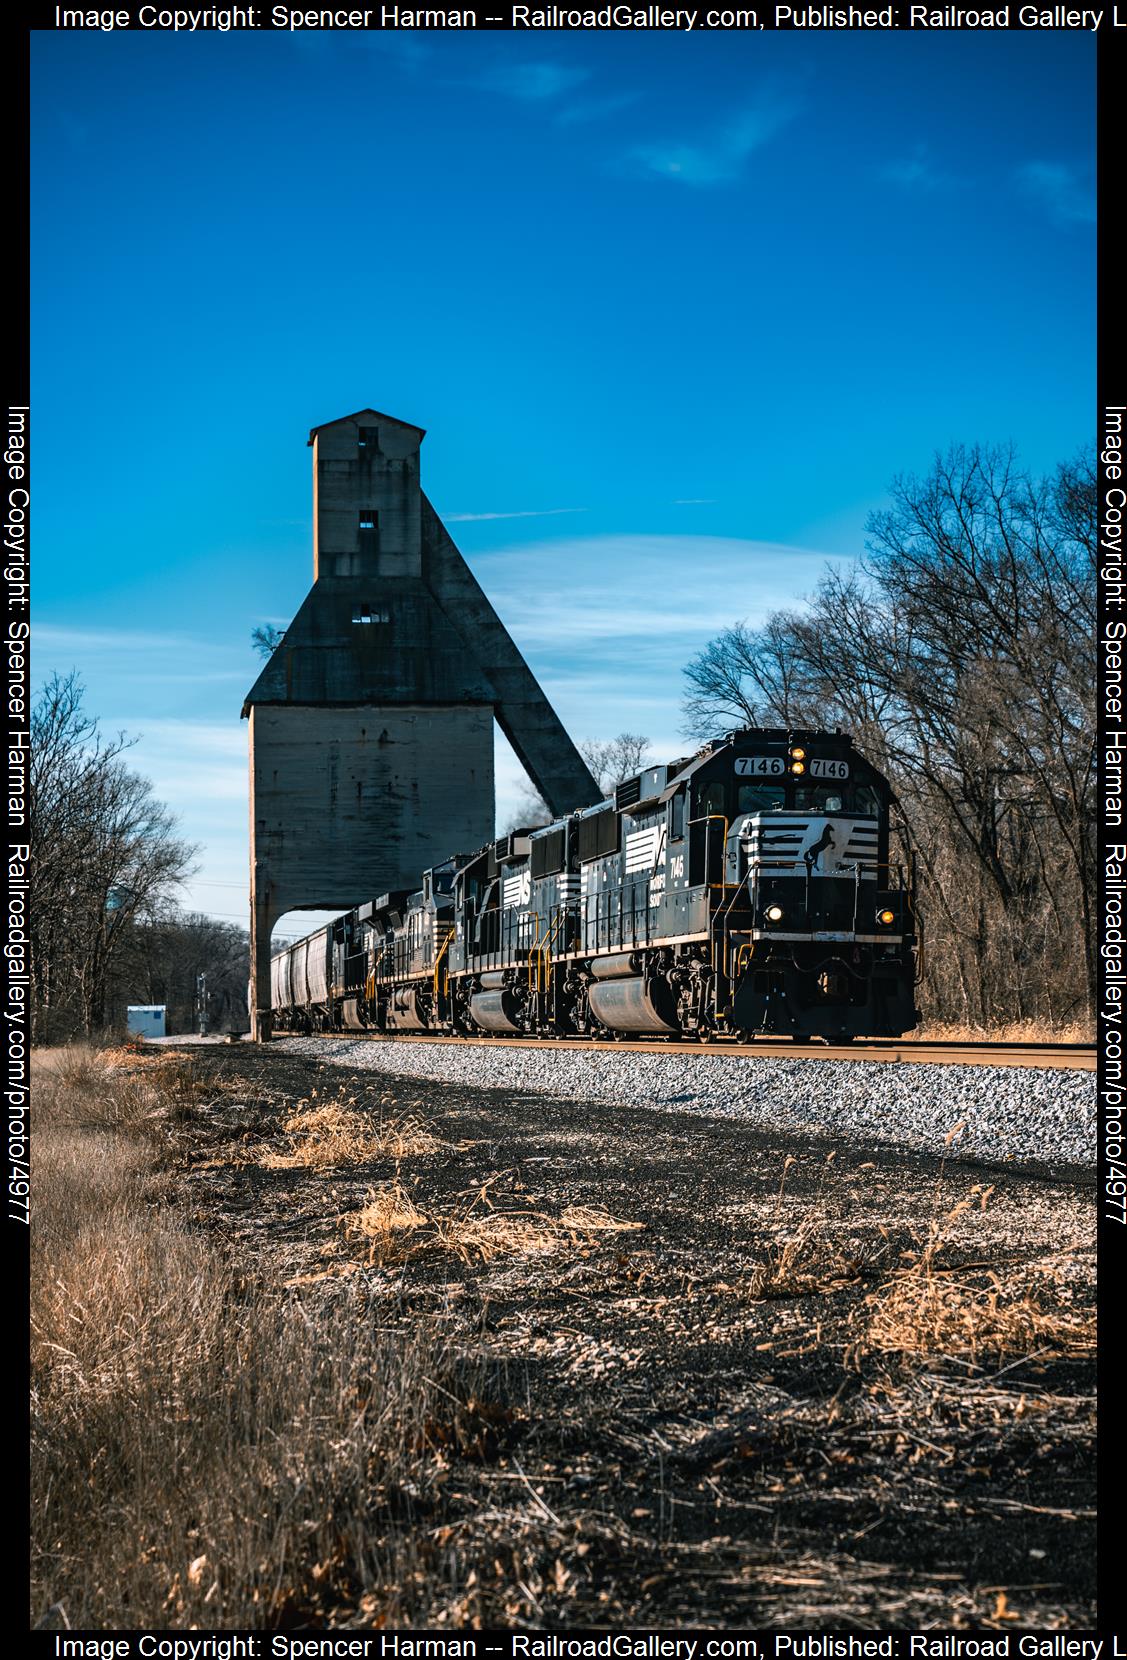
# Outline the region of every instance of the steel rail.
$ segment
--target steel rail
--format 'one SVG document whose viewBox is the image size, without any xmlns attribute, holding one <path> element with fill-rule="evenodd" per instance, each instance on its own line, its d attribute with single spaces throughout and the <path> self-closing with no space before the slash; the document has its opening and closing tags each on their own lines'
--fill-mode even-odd
<svg viewBox="0 0 1127 1660">
<path fill-rule="evenodd" d="M 656 1039 L 568 1037 L 495 1034 L 463 1037 L 444 1033 L 387 1033 L 350 1031 L 315 1035 L 370 1042 L 435 1044 L 443 1042 L 484 1047 L 520 1047 L 598 1052 L 605 1048 L 626 1052 L 747 1058 L 764 1056 L 795 1059 L 981 1065 L 1096 1070 L 1096 1045 L 1080 1043 L 1036 1043 L 994 1040 L 934 1040 L 906 1037 L 895 1039 L 858 1039 L 848 1045 L 817 1039 L 796 1041 L 765 1038 L 749 1043 L 722 1036 L 701 1043 L 695 1037 Z"/>
</svg>

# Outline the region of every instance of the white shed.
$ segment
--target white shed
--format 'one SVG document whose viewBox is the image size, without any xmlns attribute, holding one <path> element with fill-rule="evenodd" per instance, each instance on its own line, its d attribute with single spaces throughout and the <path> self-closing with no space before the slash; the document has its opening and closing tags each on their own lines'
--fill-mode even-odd
<svg viewBox="0 0 1127 1660">
<path fill-rule="evenodd" d="M 130 1034 L 149 1038 L 165 1036 L 166 1005 L 129 1005 L 127 1009 L 127 1029 Z"/>
</svg>

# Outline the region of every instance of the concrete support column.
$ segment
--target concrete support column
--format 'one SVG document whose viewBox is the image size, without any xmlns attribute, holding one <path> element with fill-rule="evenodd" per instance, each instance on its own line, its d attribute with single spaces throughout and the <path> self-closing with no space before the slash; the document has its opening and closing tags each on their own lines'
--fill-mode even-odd
<svg viewBox="0 0 1127 1660">
<path fill-rule="evenodd" d="M 251 932 L 250 952 L 251 959 L 250 1010 L 252 1042 L 264 1042 L 270 1040 L 272 1029 L 271 968 L 271 935 L 273 924 L 280 914 L 271 903 L 269 884 L 263 883 L 260 888 L 256 872 L 252 877 Z"/>
</svg>

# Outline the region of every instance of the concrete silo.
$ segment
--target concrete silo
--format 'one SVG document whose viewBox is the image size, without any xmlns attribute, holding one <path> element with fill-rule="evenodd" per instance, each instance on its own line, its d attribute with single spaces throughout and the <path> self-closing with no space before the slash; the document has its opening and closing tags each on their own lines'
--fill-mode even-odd
<svg viewBox="0 0 1127 1660">
<path fill-rule="evenodd" d="M 475 849 L 494 834 L 493 719 L 497 721 L 553 813 L 584 806 L 599 798 L 597 786 L 530 671 L 419 485 L 422 429 L 368 409 L 313 428 L 313 587 L 244 702 L 250 725 L 252 1027 L 255 1037 L 269 1036 L 270 929 L 289 909 L 348 909 L 388 890 L 416 885 L 422 869 L 455 851 Z"/>
</svg>

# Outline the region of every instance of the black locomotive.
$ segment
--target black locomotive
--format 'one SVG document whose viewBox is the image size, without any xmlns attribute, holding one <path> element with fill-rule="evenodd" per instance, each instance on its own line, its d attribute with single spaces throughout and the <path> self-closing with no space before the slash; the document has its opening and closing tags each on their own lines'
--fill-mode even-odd
<svg viewBox="0 0 1127 1660">
<path fill-rule="evenodd" d="M 384 894 L 272 958 L 272 1011 L 277 1029 L 564 1035 L 662 1034 L 705 1039 L 722 1034 L 835 1038 L 901 1035 L 917 1024 L 914 994 L 919 936 L 912 872 L 889 862 L 890 786 L 842 733 L 748 728 L 709 744 L 689 759 L 645 769 L 617 786 L 612 798 L 541 828 L 514 832 L 469 855 L 457 855 L 423 873 L 421 890 Z"/>
</svg>

